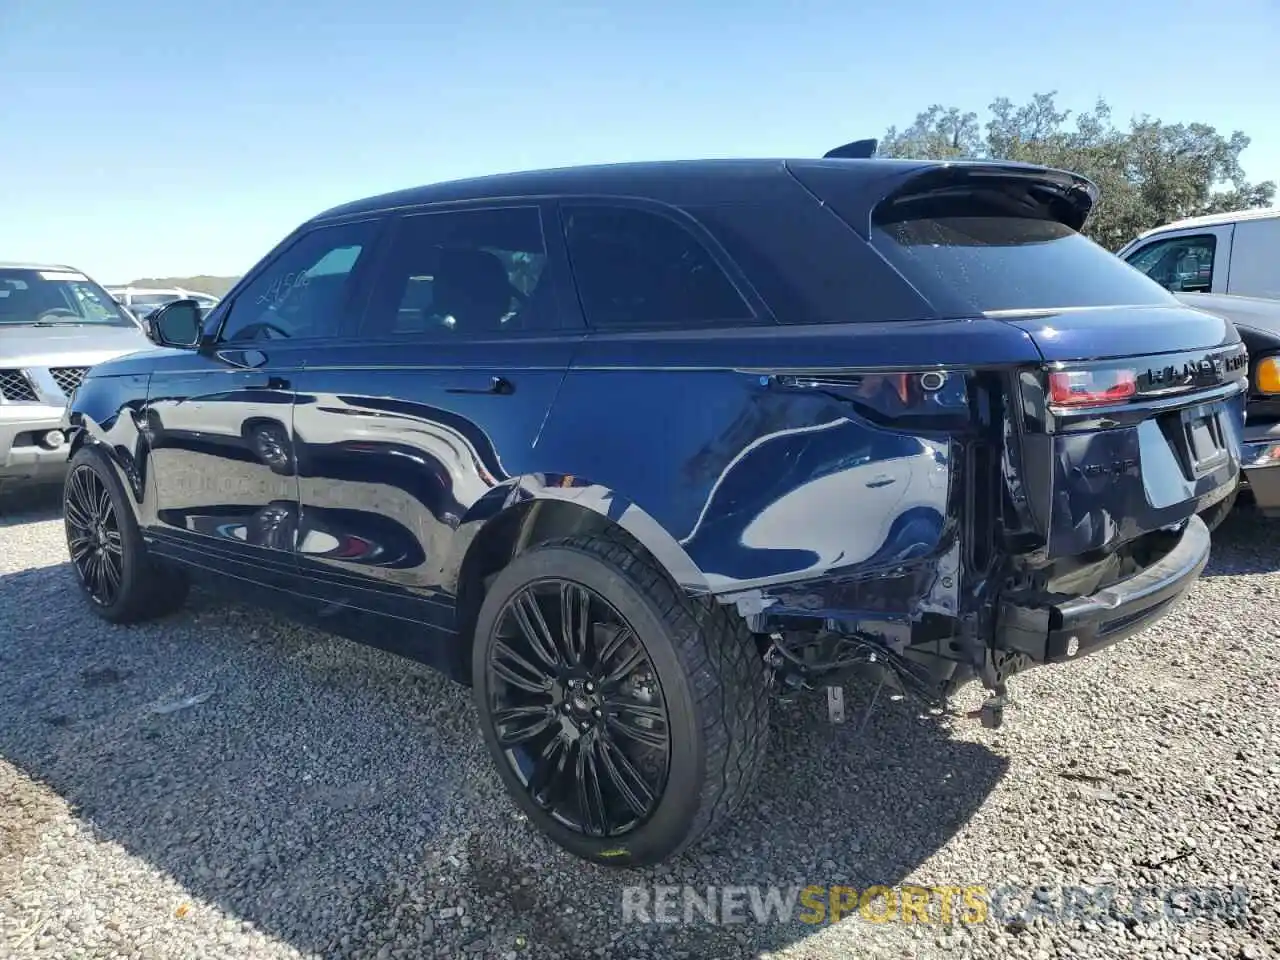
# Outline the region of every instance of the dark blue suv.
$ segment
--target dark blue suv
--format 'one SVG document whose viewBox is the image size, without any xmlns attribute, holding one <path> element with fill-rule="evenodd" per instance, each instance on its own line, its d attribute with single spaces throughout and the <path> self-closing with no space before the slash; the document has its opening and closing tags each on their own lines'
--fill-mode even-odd
<svg viewBox="0 0 1280 960">
<path fill-rule="evenodd" d="M 149 319 L 154 349 L 94 367 L 71 403 L 75 452 L 64 495 L 68 547 L 88 599 L 107 621 L 132 622 L 177 608 L 192 574 L 204 574 L 331 630 L 423 660 L 472 687 L 480 725 L 502 779 L 533 823 L 572 853 L 604 863 L 649 864 L 674 855 L 731 815 L 760 771 L 774 689 L 837 684 L 868 665 L 933 705 L 974 677 L 990 691 L 983 720 L 999 723 L 1007 678 L 1025 666 L 1068 661 L 1150 626 L 1193 584 L 1209 556 L 1206 512 L 1236 488 L 1247 357 L 1231 323 L 1191 308 L 1079 234 L 1097 192 L 1073 174 L 1018 165 L 826 158 L 619 165 L 503 175 L 408 190 L 332 208 L 291 233 L 205 318 L 193 301 L 171 303 Z"/>
</svg>

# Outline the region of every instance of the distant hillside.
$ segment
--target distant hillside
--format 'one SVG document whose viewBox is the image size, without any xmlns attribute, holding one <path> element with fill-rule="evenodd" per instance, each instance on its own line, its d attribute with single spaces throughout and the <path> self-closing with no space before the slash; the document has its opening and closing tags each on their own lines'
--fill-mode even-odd
<svg viewBox="0 0 1280 960">
<path fill-rule="evenodd" d="M 176 287 L 221 297 L 227 293 L 240 277 L 224 277 L 204 275 L 187 277 L 147 278 L 131 280 L 127 285 L 137 287 L 170 288 Z"/>
</svg>

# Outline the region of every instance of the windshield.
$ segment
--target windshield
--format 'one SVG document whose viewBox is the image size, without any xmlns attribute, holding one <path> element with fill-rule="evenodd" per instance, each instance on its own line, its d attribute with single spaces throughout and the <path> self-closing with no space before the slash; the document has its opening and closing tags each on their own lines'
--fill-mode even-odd
<svg viewBox="0 0 1280 960">
<path fill-rule="evenodd" d="M 134 327 L 134 323 L 106 291 L 82 274 L 67 270 L 49 270 L 0 268 L 0 326 L 17 325 L 35 325 L 46 326 L 90 324 Z"/>
<path fill-rule="evenodd" d="M 987 215 L 923 217 L 877 223 L 872 232 L 873 244 L 942 313 L 955 315 L 987 312 L 1123 305 L 1155 305 L 1173 302 L 1170 294 L 1144 275 L 1071 228 L 1057 221 L 1024 217 Z"/>
</svg>

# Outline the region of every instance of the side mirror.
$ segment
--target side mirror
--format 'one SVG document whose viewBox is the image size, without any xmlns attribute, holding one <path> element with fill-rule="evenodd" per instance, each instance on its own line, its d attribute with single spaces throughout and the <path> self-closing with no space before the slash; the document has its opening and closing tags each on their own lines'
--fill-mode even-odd
<svg viewBox="0 0 1280 960">
<path fill-rule="evenodd" d="M 171 302 L 149 314 L 145 321 L 149 338 L 158 345 L 169 347 L 191 349 L 198 345 L 202 330 L 202 312 L 197 302 L 191 299 L 184 299 Z"/>
</svg>

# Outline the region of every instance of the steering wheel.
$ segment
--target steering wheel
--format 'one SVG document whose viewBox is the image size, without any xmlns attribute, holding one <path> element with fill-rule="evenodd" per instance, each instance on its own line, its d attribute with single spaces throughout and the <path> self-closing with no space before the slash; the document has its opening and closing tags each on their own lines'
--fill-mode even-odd
<svg viewBox="0 0 1280 960">
<path fill-rule="evenodd" d="M 37 315 L 36 322 L 40 322 L 47 318 L 62 317 L 68 317 L 76 319 L 80 319 L 80 315 L 73 310 L 63 307 L 59 307 L 46 310 Z"/>
<path fill-rule="evenodd" d="M 248 325 L 236 334 L 235 340 L 276 339 L 290 339 L 290 334 L 282 328 L 265 321 L 260 321 Z M 260 338 L 259 333 L 267 335 Z"/>
</svg>

